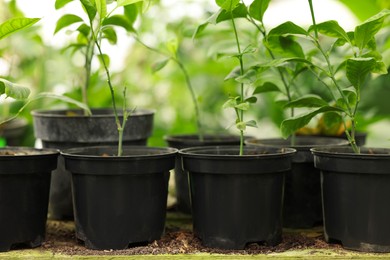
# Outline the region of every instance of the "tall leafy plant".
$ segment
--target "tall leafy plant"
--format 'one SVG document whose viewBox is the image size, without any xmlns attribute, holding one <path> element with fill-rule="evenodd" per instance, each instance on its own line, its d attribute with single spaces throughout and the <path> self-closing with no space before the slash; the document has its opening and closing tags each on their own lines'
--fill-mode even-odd
<svg viewBox="0 0 390 260">
<path fill-rule="evenodd" d="M 126 88 L 124 88 L 123 95 L 124 102 L 122 110 L 123 120 L 120 120 L 119 114 L 116 103 L 115 94 L 115 89 L 111 80 L 111 74 L 109 68 L 110 57 L 102 51 L 102 40 L 106 39 L 114 45 L 117 41 L 117 34 L 114 27 L 122 27 L 128 32 L 135 32 L 133 25 L 136 19 L 138 10 L 137 2 L 141 4 L 142 0 L 121 0 L 115 1 L 97 0 L 80 0 L 80 4 L 87 16 L 86 20 L 75 14 L 66 14 L 59 19 L 56 26 L 55 33 L 74 24 L 78 24 L 76 31 L 78 35 L 76 43 L 69 46 L 83 53 L 85 58 L 85 73 L 86 77 L 83 89 L 83 101 L 87 104 L 87 90 L 89 86 L 89 81 L 91 73 L 91 68 L 92 60 L 96 55 L 101 63 L 106 75 L 108 87 L 110 92 L 116 125 L 118 130 L 118 156 L 122 156 L 122 148 L 123 132 L 127 121 L 132 112 L 127 109 L 126 102 Z M 61 8 L 73 0 L 57 0 L 55 4 L 57 9 Z M 123 8 L 123 14 L 115 14 L 118 8 Z M 111 9 L 108 8 L 114 5 Z"/>
<path fill-rule="evenodd" d="M 307 30 L 289 21 L 278 26 L 270 31 L 269 37 L 286 36 L 294 35 L 310 42 L 317 51 L 318 56 L 313 56 L 307 53 L 304 58 L 300 57 L 295 57 L 280 59 L 277 63 L 278 66 L 282 66 L 286 63 L 301 63 L 306 64 L 322 84 L 328 89 L 333 99 L 332 106 L 321 97 L 312 95 L 304 96 L 287 104 L 287 107 L 302 108 L 309 108 L 308 112 L 299 115 L 285 120 L 281 127 L 283 136 L 287 137 L 298 129 L 308 124 L 310 120 L 319 114 L 332 112 L 332 115 L 342 118 L 345 129 L 345 133 L 355 153 L 359 153 L 360 150 L 356 143 L 355 137 L 359 104 L 361 99 L 361 89 L 366 85 L 370 74 L 375 73 L 383 74 L 387 73 L 386 67 L 381 60 L 381 55 L 377 52 L 376 47 L 375 36 L 383 25 L 386 17 L 390 14 L 390 10 L 384 10 L 370 18 L 361 24 L 355 27 L 355 31 L 349 32 L 345 31 L 335 20 L 320 23 L 316 23 L 314 8 L 311 0 L 308 0 L 311 12 L 313 25 Z M 342 48 L 343 52 L 338 52 L 338 56 L 345 52 L 349 53 L 340 61 L 331 56 L 331 53 L 336 52 Z M 319 34 L 334 40 L 330 45 L 325 45 L 320 39 Z M 348 127 L 350 121 L 351 127 Z"/>
</svg>

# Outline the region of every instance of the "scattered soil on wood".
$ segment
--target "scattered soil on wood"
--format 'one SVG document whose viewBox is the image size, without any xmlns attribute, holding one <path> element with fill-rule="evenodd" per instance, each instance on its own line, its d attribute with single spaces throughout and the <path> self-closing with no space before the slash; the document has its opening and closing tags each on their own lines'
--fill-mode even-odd
<svg viewBox="0 0 390 260">
<path fill-rule="evenodd" d="M 145 245 L 137 245 L 124 250 L 90 250 L 85 248 L 84 244 L 76 239 L 74 229 L 74 223 L 70 221 L 48 221 L 47 230 L 46 241 L 41 248 L 43 250 L 49 250 L 54 253 L 58 253 L 66 255 L 129 255 L 162 254 L 191 254 L 200 253 L 239 254 L 245 255 L 252 254 L 265 254 L 281 252 L 292 250 L 312 249 L 314 254 L 317 249 L 332 249 L 336 251 L 343 251 L 340 245 L 329 244 L 324 241 L 321 227 L 315 228 L 311 230 L 293 231 L 285 231 L 283 237 L 283 241 L 275 247 L 271 247 L 254 243 L 249 245 L 243 250 L 224 250 L 204 247 L 199 239 L 192 234 L 191 229 L 190 218 L 179 219 L 175 216 L 170 222 L 168 214 L 168 221 L 165 233 L 161 239 Z"/>
</svg>

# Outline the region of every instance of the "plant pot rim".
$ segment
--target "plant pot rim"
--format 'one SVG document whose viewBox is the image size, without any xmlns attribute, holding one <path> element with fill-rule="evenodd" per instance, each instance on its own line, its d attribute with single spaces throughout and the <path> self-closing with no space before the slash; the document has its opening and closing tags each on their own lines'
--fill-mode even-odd
<svg viewBox="0 0 390 260">
<path fill-rule="evenodd" d="M 90 146 L 74 148 L 66 149 L 59 152 L 64 156 L 70 158 L 77 158 L 82 157 L 86 159 L 95 160 L 130 160 L 128 159 L 137 160 L 143 159 L 157 158 L 169 156 L 174 156 L 178 153 L 178 149 L 169 147 L 159 147 L 137 146 L 124 146 L 123 151 L 124 155 L 120 156 L 116 156 L 117 146 Z M 103 150 L 104 151 L 115 152 L 111 155 L 106 154 L 102 155 Z"/>
<path fill-rule="evenodd" d="M 49 117 L 64 118 L 81 117 L 79 118 L 87 117 L 85 118 L 94 117 L 112 117 L 114 116 L 113 109 L 111 108 L 92 108 L 91 111 L 92 111 L 92 115 L 91 116 L 82 114 L 83 109 L 39 109 L 31 111 L 31 114 L 35 117 Z M 149 115 L 151 116 L 155 114 L 155 110 L 149 109 L 136 109 L 132 114 L 131 116 L 140 115 L 148 116 Z M 72 112 L 76 114 L 70 116 L 66 114 L 68 113 L 66 112 Z"/>
<path fill-rule="evenodd" d="M 390 156 L 390 148 L 385 148 L 365 147 L 361 147 L 361 153 L 359 154 L 354 153 L 351 147 L 337 147 L 332 146 L 328 147 L 322 147 L 314 148 L 310 149 L 313 155 L 319 156 L 323 156 L 337 158 L 346 158 L 359 160 L 370 159 L 388 159 Z"/>
<path fill-rule="evenodd" d="M 194 133 L 190 134 L 178 134 L 166 135 L 163 137 L 165 141 L 170 142 L 181 143 L 198 145 L 203 144 L 202 146 L 214 145 L 212 144 L 223 141 L 224 142 L 228 142 L 232 144 L 234 144 L 240 141 L 240 136 L 232 134 L 221 134 L 215 133 L 217 134 L 208 133 L 203 135 L 204 140 L 200 141 L 197 133 Z"/>
<path fill-rule="evenodd" d="M 345 146 L 349 144 L 348 140 L 342 138 L 334 137 L 306 136 L 296 136 L 297 143 L 294 145 L 289 145 L 290 139 L 276 138 L 269 138 L 261 139 L 255 138 L 246 140 L 245 143 L 247 144 L 263 146 L 284 147 L 289 147 L 293 148 L 297 150 L 309 150 L 309 148 L 317 147 L 330 146 L 340 145 L 341 146 Z"/>
<path fill-rule="evenodd" d="M 179 155 L 186 157 L 192 157 L 208 159 L 219 159 L 223 158 L 225 159 L 229 158 L 237 160 L 237 159 L 244 160 L 248 159 L 269 158 L 284 156 L 292 156 L 295 154 L 296 150 L 292 148 L 288 148 L 272 147 L 269 146 L 265 147 L 244 147 L 244 151 L 251 152 L 250 154 L 239 155 L 239 149 L 238 145 L 234 146 L 208 146 L 192 147 L 186 148 L 179 150 Z"/>
<path fill-rule="evenodd" d="M 7 146 L 5 147 L 1 147 L 0 150 L 0 158 L 3 159 L 9 159 L 16 158 L 20 159 L 25 158 L 29 158 L 34 156 L 38 157 L 52 155 L 57 156 L 60 152 L 59 150 L 50 148 L 38 148 L 19 146 Z M 6 150 L 15 152 L 15 154 L 1 154 L 2 151 L 6 151 Z M 29 153 L 24 153 L 27 152 Z"/>
</svg>

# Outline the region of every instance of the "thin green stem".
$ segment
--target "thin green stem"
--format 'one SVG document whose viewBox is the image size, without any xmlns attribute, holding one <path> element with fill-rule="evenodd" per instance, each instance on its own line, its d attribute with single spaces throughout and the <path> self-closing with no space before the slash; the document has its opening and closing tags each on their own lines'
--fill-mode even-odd
<svg viewBox="0 0 390 260">
<path fill-rule="evenodd" d="M 188 89 L 194 106 L 196 123 L 197 127 L 198 137 L 201 142 L 204 140 L 204 131 L 203 126 L 201 120 L 201 114 L 195 91 L 192 85 L 190 77 L 188 72 L 186 68 L 182 62 L 177 58 L 167 54 L 142 42 L 138 37 L 135 37 L 136 41 L 138 42 L 146 48 L 152 51 L 164 56 L 168 56 L 170 59 L 176 63 L 183 74 L 185 79 L 186 85 Z"/>
<path fill-rule="evenodd" d="M 244 64 L 242 56 L 240 43 L 236 26 L 233 15 L 231 12 L 231 19 L 234 33 L 237 47 L 239 63 L 240 65 L 240 75 L 244 75 Z M 240 150 L 239 155 L 243 155 L 244 139 L 244 131 L 240 129 Z M 240 103 L 244 101 L 244 85 L 242 82 L 240 85 Z M 239 122 L 244 122 L 244 111 L 240 109 L 238 120 L 239 118 Z"/>
</svg>

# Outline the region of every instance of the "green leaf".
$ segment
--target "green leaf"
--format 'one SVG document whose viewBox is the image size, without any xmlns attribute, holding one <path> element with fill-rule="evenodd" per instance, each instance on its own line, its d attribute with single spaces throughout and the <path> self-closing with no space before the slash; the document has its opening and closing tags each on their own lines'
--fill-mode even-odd
<svg viewBox="0 0 390 260">
<path fill-rule="evenodd" d="M 235 66 L 237 67 L 233 68 L 232 72 L 231 70 L 230 72 L 224 79 L 225 81 L 230 79 L 234 79 L 240 76 L 241 76 L 241 71 L 240 66 Z"/>
<path fill-rule="evenodd" d="M 12 18 L 8 20 L 1 24 L 0 25 L 0 39 L 6 38 L 7 37 L 13 33 L 14 33 L 25 28 L 27 28 L 38 22 L 41 18 L 28 18 L 20 17 L 18 18 Z"/>
<path fill-rule="evenodd" d="M 331 20 L 332 21 L 327 21 L 316 25 L 318 32 L 325 35 L 330 37 L 342 39 L 342 40 L 347 42 L 351 42 L 351 41 L 344 29 L 339 25 L 337 21 Z M 312 25 L 309 29 L 309 31 L 313 31 L 314 30 L 314 26 Z"/>
<path fill-rule="evenodd" d="M 373 71 L 376 67 L 376 62 L 374 58 L 351 58 L 347 60 L 346 65 L 346 75 L 351 84 L 358 90 L 359 90 L 361 85 L 363 84 L 366 79 L 367 75 Z"/>
<path fill-rule="evenodd" d="M 280 92 L 280 88 L 279 90 L 278 86 L 271 82 L 266 82 L 261 85 L 256 86 L 255 91 L 254 89 L 253 95 L 262 93 L 271 92 Z"/>
<path fill-rule="evenodd" d="M 0 78 L 0 95 L 4 94 L 7 96 L 5 97 L 10 97 L 19 100 L 23 100 L 27 99 L 30 94 L 30 92 L 29 88 L 13 83 L 2 78 Z"/>
<path fill-rule="evenodd" d="M 170 39 L 170 40 L 166 42 L 166 46 L 168 50 L 172 55 L 176 57 L 176 55 L 178 48 L 179 42 L 178 44 L 178 40 L 177 38 L 174 38 Z"/>
<path fill-rule="evenodd" d="M 268 7 L 271 0 L 254 0 L 250 6 L 249 7 L 249 14 L 255 19 L 261 22 L 263 22 L 263 17 Z"/>
<path fill-rule="evenodd" d="M 308 32 L 304 29 L 301 27 L 297 25 L 292 22 L 288 21 L 272 29 L 269 33 L 269 37 L 277 36 L 296 35 L 301 35 L 308 36 Z"/>
<path fill-rule="evenodd" d="M 96 7 L 92 4 L 90 0 L 80 0 L 80 1 L 82 4 L 84 9 L 88 16 L 90 21 L 93 21 L 96 15 L 97 11 Z"/>
<path fill-rule="evenodd" d="M 241 1 L 237 0 L 216 0 L 216 4 L 223 9 L 227 11 L 231 11 L 231 10 L 235 9 L 235 8 L 239 3 Z"/>
<path fill-rule="evenodd" d="M 170 60 L 170 58 L 166 58 L 168 59 L 165 59 L 161 61 L 159 61 L 153 64 L 152 67 L 152 71 L 153 73 L 157 72 L 162 69 L 167 65 Z"/>
<path fill-rule="evenodd" d="M 117 0 L 117 5 L 118 7 L 123 6 L 131 5 L 138 2 L 143 2 L 143 0 Z"/>
<path fill-rule="evenodd" d="M 234 106 L 234 107 L 239 110 L 246 111 L 248 110 L 250 106 L 248 102 L 243 102 L 241 103 Z"/>
<path fill-rule="evenodd" d="M 104 60 L 105 66 L 109 67 L 110 63 L 110 57 L 106 54 L 99 55 L 101 54 L 97 55 L 102 66 L 104 66 L 103 62 Z"/>
<path fill-rule="evenodd" d="M 83 20 L 83 19 L 76 15 L 71 14 L 67 14 L 63 16 L 57 21 L 56 27 L 54 33 L 55 34 L 62 29 L 67 27 L 75 23 L 82 22 Z"/>
<path fill-rule="evenodd" d="M 94 0 L 95 2 L 97 12 L 99 15 L 100 22 L 102 22 L 105 17 L 106 17 L 107 13 L 107 5 L 106 0 Z"/>
<path fill-rule="evenodd" d="M 231 12 L 224 9 L 220 9 L 220 10 L 212 15 L 207 21 L 209 23 L 214 24 L 214 25 L 224 21 L 231 20 L 233 16 L 233 18 L 245 18 L 247 15 L 247 9 L 245 5 L 240 3 L 240 4 L 237 5 L 235 9 L 231 11 Z"/>
<path fill-rule="evenodd" d="M 137 5 L 131 4 L 133 5 L 128 5 L 124 6 L 124 15 L 129 21 L 132 25 L 136 21 L 138 14 L 138 10 Z"/>
<path fill-rule="evenodd" d="M 104 38 L 105 38 L 112 44 L 116 44 L 117 42 L 117 34 L 115 30 L 111 27 L 105 27 L 103 31 Z"/>
<path fill-rule="evenodd" d="M 235 98 L 229 98 L 229 100 L 228 100 L 223 104 L 222 108 L 224 109 L 231 108 L 236 108 L 234 107 L 238 104 L 237 103 Z"/>
<path fill-rule="evenodd" d="M 285 106 L 285 108 L 299 108 L 306 107 L 310 108 L 315 107 L 321 107 L 326 106 L 329 104 L 327 102 L 323 100 L 320 96 L 314 95 L 308 94 L 310 95 L 306 95 L 288 103 Z"/>
<path fill-rule="evenodd" d="M 257 74 L 256 70 L 252 69 L 250 69 L 243 75 L 237 76 L 235 80 L 240 83 L 245 84 L 250 84 L 256 81 L 257 75 Z"/>
<path fill-rule="evenodd" d="M 244 122 L 237 122 L 236 124 L 236 128 L 241 131 L 245 131 L 246 129 L 246 123 Z"/>
<path fill-rule="evenodd" d="M 386 16 L 390 15 L 390 10 L 384 9 L 386 10 L 383 10 L 379 13 L 373 16 L 361 24 L 355 27 L 355 43 L 357 47 L 361 50 L 363 50 L 369 42 L 381 28 L 383 24 L 384 20 Z"/>
<path fill-rule="evenodd" d="M 275 53 L 278 53 L 282 55 L 284 56 L 282 57 L 299 57 L 304 59 L 305 55 L 301 46 L 301 45 L 290 36 L 275 36 L 271 37 L 268 37 L 262 41 Z"/>
<path fill-rule="evenodd" d="M 250 97 L 245 99 L 245 102 L 252 103 L 252 104 L 257 102 L 257 97 L 253 96 Z"/>
<path fill-rule="evenodd" d="M 193 34 L 192 38 L 193 40 L 197 38 L 206 28 L 208 26 L 209 22 L 206 22 L 198 26 L 197 27 Z"/>
<path fill-rule="evenodd" d="M 56 0 L 55 3 L 55 9 L 57 10 L 61 8 L 70 2 L 74 1 L 72 0 Z"/>
<path fill-rule="evenodd" d="M 84 24 L 82 24 L 77 28 L 77 32 L 78 30 L 84 37 L 88 37 L 88 36 L 90 32 L 90 27 L 87 25 L 83 23 Z"/>
<path fill-rule="evenodd" d="M 312 118 L 319 114 L 327 112 L 342 112 L 344 111 L 340 109 L 335 107 L 329 106 L 325 106 L 312 111 L 310 111 L 304 114 L 291 118 L 287 119 L 282 122 L 281 127 L 282 136 L 285 138 L 289 137 L 290 135 L 294 133 L 299 129 L 305 126 L 310 122 Z"/>
<path fill-rule="evenodd" d="M 135 31 L 132 25 L 128 19 L 123 15 L 114 15 L 104 19 L 102 23 L 103 26 L 112 25 L 118 26 L 123 28 L 128 32 L 133 32 Z"/>
<path fill-rule="evenodd" d="M 252 120 L 248 121 L 246 121 L 245 124 L 246 126 L 251 127 L 257 128 L 257 125 L 256 121 Z"/>
</svg>

